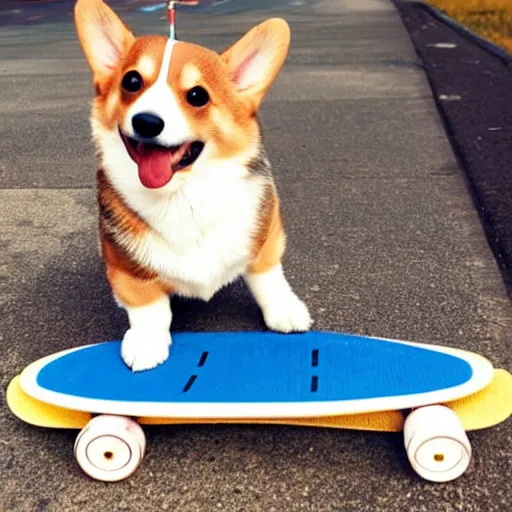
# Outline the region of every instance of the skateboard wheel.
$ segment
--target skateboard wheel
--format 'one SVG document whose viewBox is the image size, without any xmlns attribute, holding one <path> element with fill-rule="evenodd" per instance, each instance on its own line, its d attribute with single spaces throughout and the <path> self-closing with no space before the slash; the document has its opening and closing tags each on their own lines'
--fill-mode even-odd
<svg viewBox="0 0 512 512">
<path fill-rule="evenodd" d="M 471 445 L 462 424 L 455 413 L 449 407 L 437 405 L 418 408 L 407 417 L 404 426 L 404 441 L 409 461 L 418 475 L 427 480 L 434 482 L 447 482 L 455 479 L 462 475 L 468 467 L 471 459 Z"/>
<path fill-rule="evenodd" d="M 79 434 L 76 440 L 74 448 L 75 458 L 84 472 L 91 477 L 97 480 L 114 482 L 122 480 L 130 476 L 137 468 L 141 462 L 145 452 L 146 442 L 144 433 L 139 424 L 129 418 L 117 416 L 102 415 L 93 418 Z"/>
</svg>

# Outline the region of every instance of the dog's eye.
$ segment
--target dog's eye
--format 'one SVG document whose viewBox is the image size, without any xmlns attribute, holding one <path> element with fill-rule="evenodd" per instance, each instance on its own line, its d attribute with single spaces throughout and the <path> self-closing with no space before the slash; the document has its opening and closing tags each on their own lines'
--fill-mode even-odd
<svg viewBox="0 0 512 512">
<path fill-rule="evenodd" d="M 208 93 L 204 88 L 200 86 L 196 86 L 191 89 L 187 92 L 187 102 L 191 105 L 195 107 L 201 107 L 205 105 L 209 102 L 209 97 Z"/>
<path fill-rule="evenodd" d="M 136 71 L 133 70 L 126 73 L 123 78 L 122 83 L 122 88 L 128 92 L 133 93 L 137 92 L 141 89 L 143 85 L 143 81 L 141 75 Z"/>
</svg>

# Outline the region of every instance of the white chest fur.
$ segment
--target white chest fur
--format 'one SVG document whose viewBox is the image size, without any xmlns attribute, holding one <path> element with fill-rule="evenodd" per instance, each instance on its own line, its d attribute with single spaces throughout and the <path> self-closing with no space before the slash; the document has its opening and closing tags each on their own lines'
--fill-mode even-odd
<svg viewBox="0 0 512 512">
<path fill-rule="evenodd" d="M 173 177 L 175 191 L 157 192 L 144 189 L 139 182 L 131 187 L 124 179 L 121 183 L 116 177 L 116 167 L 107 166 L 107 171 L 117 189 L 121 192 L 128 205 L 141 216 L 152 229 L 139 238 L 121 238 L 117 241 L 125 246 L 138 262 L 155 271 L 180 295 L 201 298 L 207 301 L 219 289 L 243 273 L 250 261 L 253 236 L 258 226 L 258 212 L 265 183 L 264 177 L 250 176 L 245 167 L 233 162 L 220 163 L 206 168 L 195 167 L 191 173 Z"/>
<path fill-rule="evenodd" d="M 165 187 L 155 190 L 148 190 L 143 187 L 138 176 L 138 169 L 127 153 L 117 131 L 111 132 L 105 130 L 92 120 L 93 131 L 102 151 L 103 166 L 111 182 L 129 206 L 153 229 L 139 238 L 122 238 L 116 239 L 142 264 L 159 273 L 178 294 L 207 300 L 220 288 L 233 280 L 244 271 L 250 259 L 253 235 L 258 226 L 258 211 L 266 183 L 270 178 L 250 174 L 245 164 L 253 154 L 230 160 L 213 160 L 209 154 L 208 144 L 190 172 L 178 172 Z"/>
<path fill-rule="evenodd" d="M 171 198 L 144 211 L 142 215 L 154 231 L 132 242 L 131 250 L 139 261 L 158 272 L 173 288 L 176 292 L 182 295 L 208 299 L 220 288 L 234 279 L 244 271 L 251 255 L 252 236 L 257 226 L 257 214 L 262 185 L 257 179 L 247 179 L 225 180 L 219 177 L 197 186 L 189 183 L 180 188 Z"/>
</svg>

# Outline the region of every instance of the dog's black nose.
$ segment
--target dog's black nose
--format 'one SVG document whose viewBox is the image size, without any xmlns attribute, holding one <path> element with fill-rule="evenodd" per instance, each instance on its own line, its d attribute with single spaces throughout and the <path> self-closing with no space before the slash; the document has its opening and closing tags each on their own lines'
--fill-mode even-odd
<svg viewBox="0 0 512 512">
<path fill-rule="evenodd" d="M 139 135 L 144 138 L 151 138 L 156 136 L 160 134 L 164 127 L 164 121 L 159 117 L 149 113 L 140 113 L 133 116 L 132 121 L 132 125 L 135 132 Z"/>
</svg>

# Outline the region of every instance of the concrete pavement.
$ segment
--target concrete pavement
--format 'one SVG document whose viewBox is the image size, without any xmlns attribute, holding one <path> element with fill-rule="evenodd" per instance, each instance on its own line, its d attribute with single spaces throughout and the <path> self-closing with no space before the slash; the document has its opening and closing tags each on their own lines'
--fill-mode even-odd
<svg viewBox="0 0 512 512">
<path fill-rule="evenodd" d="M 286 17 L 292 28 L 292 51 L 285 67 L 262 108 L 261 117 L 281 196 L 289 237 L 286 267 L 291 283 L 310 306 L 317 329 L 345 331 L 448 345 L 478 351 L 500 366 L 510 369 L 510 322 L 512 310 L 495 263 L 436 110 L 426 79 L 395 9 L 387 0 L 343 0 L 313 3 L 283 0 L 272 8 L 248 9 L 234 14 L 220 14 L 185 13 L 179 16 L 179 37 L 221 50 L 258 21 L 277 14 Z M 72 448 L 76 432 L 49 431 L 24 425 L 10 414 L 4 403 L 0 410 L 0 510 L 21 512 L 104 511 L 244 511 L 285 512 L 506 510 L 511 501 L 507 490 L 512 476 L 511 424 L 470 434 L 475 456 L 468 474 L 453 483 L 438 485 L 423 482 L 409 469 L 400 435 L 259 426 L 215 426 L 159 427 L 146 429 L 150 446 L 142 467 L 127 481 L 112 485 L 88 480 L 74 462 Z M 0 86 L 3 94 L 0 120 L 0 221 L 2 256 L 0 301 L 2 305 L 0 384 L 3 391 L 11 377 L 35 359 L 57 350 L 122 336 L 127 321 L 112 301 L 97 252 L 93 173 L 95 167 L 87 120 L 92 89 L 89 74 L 70 23 L 50 21 L 31 26 L 3 26 L 0 31 Z M 244 288 L 239 283 L 223 291 L 209 303 L 175 302 L 175 330 L 245 330 L 264 329 L 258 312 Z M 156 14 L 126 13 L 128 23 L 139 33 L 166 30 Z"/>
</svg>

